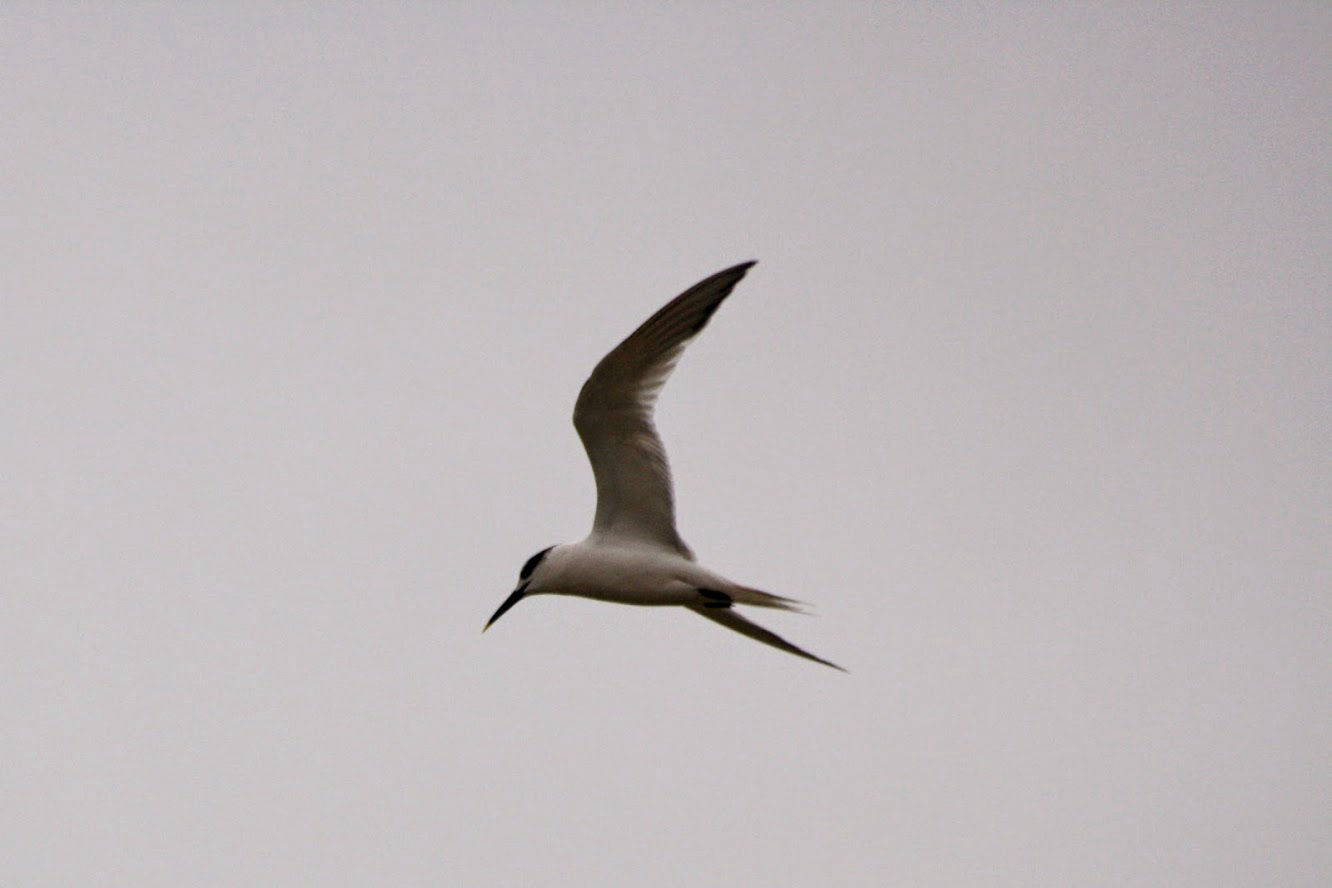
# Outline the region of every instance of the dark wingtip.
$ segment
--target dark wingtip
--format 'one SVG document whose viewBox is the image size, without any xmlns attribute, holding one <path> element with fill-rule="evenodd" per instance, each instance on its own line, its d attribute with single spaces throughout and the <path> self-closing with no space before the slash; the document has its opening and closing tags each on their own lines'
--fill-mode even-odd
<svg viewBox="0 0 1332 888">
<path fill-rule="evenodd" d="M 750 268 L 757 264 L 757 260 L 750 260 L 727 267 L 711 276 L 713 278 L 719 278 L 731 275 L 735 275 L 738 280 L 744 276 Z"/>
<path fill-rule="evenodd" d="M 714 274 L 690 290 L 702 289 L 707 284 L 723 281 L 724 290 L 714 302 L 705 308 L 697 322 L 690 327 L 690 332 L 695 335 L 703 329 L 720 306 L 722 302 L 745 275 L 749 269 L 756 264 L 758 260 L 750 260 L 730 267 Z"/>
</svg>

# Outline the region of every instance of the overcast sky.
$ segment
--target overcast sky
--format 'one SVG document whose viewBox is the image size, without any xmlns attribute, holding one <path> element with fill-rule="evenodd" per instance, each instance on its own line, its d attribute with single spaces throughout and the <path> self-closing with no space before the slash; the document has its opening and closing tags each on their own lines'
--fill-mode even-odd
<svg viewBox="0 0 1332 888">
<path fill-rule="evenodd" d="M 0 9 L 0 467 L 0 882 L 6 885 L 1319 886 L 1329 880 L 1332 368 L 1329 6 L 1313 3 L 1197 4 L 727 4 L 4 4 Z M 593 507 L 592 477 L 568 417 L 578 387 L 600 356 L 668 298 L 720 267 L 760 260 L 681 362 L 657 414 L 675 469 L 680 530 L 704 563 L 742 582 L 814 603 L 818 616 L 756 615 L 849 676 L 756 644 L 688 613 L 547 597 L 526 602 L 480 635 L 530 553 L 586 533 Z"/>
</svg>

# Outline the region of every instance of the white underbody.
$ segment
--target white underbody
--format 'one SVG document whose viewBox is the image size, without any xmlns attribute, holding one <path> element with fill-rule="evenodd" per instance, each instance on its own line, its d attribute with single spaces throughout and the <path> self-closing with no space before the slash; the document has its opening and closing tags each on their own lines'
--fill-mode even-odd
<svg viewBox="0 0 1332 888">
<path fill-rule="evenodd" d="M 571 595 L 604 601 L 638 605 L 695 605 L 700 601 L 699 588 L 729 593 L 741 588 L 729 580 L 674 552 L 658 547 L 629 541 L 604 543 L 590 537 L 582 541 L 555 547 L 543 561 L 539 575 L 540 582 L 533 584 L 530 593 Z"/>
</svg>

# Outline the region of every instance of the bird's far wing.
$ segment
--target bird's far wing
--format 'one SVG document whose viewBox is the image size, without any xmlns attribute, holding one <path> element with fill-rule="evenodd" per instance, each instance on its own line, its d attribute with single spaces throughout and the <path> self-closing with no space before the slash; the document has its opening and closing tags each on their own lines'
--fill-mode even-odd
<svg viewBox="0 0 1332 888">
<path fill-rule="evenodd" d="M 750 621 L 732 608 L 712 608 L 704 606 L 689 608 L 696 613 L 750 638 L 804 658 L 811 660 L 841 671 L 846 672 L 842 667 L 814 655 L 794 645 L 772 632 Z"/>
<path fill-rule="evenodd" d="M 632 540 L 670 548 L 687 557 L 693 557 L 675 529 L 671 477 L 664 447 L 653 423 L 653 410 L 658 395 L 689 341 L 693 339 L 754 262 L 747 262 L 719 272 L 692 287 L 662 307 L 599 362 L 578 394 L 573 421 L 591 462 L 598 491 L 593 533 L 609 538 Z"/>
</svg>

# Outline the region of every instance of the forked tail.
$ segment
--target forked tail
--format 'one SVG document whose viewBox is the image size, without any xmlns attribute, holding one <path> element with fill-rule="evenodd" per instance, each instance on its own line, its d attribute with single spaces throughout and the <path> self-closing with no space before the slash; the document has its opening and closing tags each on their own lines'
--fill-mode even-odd
<svg viewBox="0 0 1332 888">
<path fill-rule="evenodd" d="M 802 613 L 808 613 L 808 605 L 800 601 L 762 591 L 754 588 L 736 586 L 727 590 L 734 603 Z"/>
</svg>

